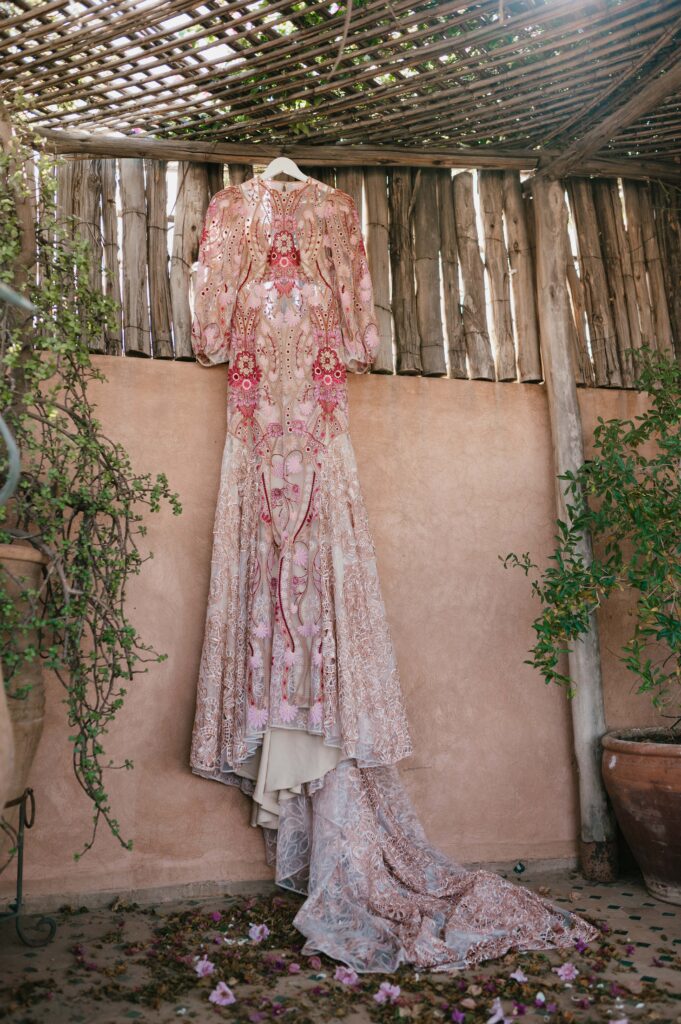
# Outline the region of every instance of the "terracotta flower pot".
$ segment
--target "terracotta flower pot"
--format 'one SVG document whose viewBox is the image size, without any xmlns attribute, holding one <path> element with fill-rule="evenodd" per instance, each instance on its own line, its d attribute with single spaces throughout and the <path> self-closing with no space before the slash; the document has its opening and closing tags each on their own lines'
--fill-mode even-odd
<svg viewBox="0 0 681 1024">
<path fill-rule="evenodd" d="M 12 677 L 6 702 L 12 727 L 14 752 L 12 770 L 6 782 L 6 792 L 0 808 L 9 800 L 21 795 L 27 785 L 31 767 L 43 728 L 45 701 L 45 693 L 42 661 L 36 660 L 21 667 Z M 0 561 L 10 574 L 4 578 L 8 592 L 15 601 L 19 601 L 22 589 L 39 587 L 46 557 L 30 545 L 20 544 L 0 544 Z M 10 836 L 5 831 L 0 831 L 0 867 L 4 864 L 12 844 Z M 36 631 L 30 631 L 18 639 L 18 646 L 22 651 L 29 645 L 37 645 Z M 18 823 L 18 808 L 13 808 L 2 815 L 12 828 L 16 828 Z M 19 687 L 31 686 L 25 699 L 15 699 L 11 694 Z"/>
<path fill-rule="evenodd" d="M 664 734 L 660 728 L 614 730 L 603 737 L 602 769 L 605 786 L 612 802 L 619 825 L 641 869 L 649 892 L 661 900 L 681 906 L 681 743 L 654 742 L 653 737 Z"/>
</svg>

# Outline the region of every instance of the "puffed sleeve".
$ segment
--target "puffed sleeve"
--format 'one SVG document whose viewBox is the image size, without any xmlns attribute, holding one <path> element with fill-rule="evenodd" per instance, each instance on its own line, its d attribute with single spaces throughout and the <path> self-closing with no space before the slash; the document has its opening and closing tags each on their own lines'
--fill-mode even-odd
<svg viewBox="0 0 681 1024">
<path fill-rule="evenodd" d="M 193 305 L 191 343 L 198 362 L 207 367 L 229 362 L 231 355 L 231 323 L 239 287 L 241 263 L 245 239 L 245 214 L 243 208 L 243 196 L 238 186 L 230 186 L 214 195 L 208 205 L 199 246 L 198 260 L 193 267 Z"/>
<path fill-rule="evenodd" d="M 340 312 L 340 322 L 342 341 L 341 358 L 348 371 L 356 373 L 367 372 L 376 356 L 380 341 L 374 303 L 373 290 L 358 212 L 353 197 L 337 189 L 327 204 L 326 226 L 334 272 L 334 288 Z"/>
</svg>

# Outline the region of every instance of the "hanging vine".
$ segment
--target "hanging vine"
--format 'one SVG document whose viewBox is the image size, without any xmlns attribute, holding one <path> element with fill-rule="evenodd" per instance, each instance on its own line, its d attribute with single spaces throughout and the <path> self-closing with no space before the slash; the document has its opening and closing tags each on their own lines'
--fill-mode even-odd
<svg viewBox="0 0 681 1024">
<path fill-rule="evenodd" d="M 22 291 L 38 311 L 28 316 L 6 307 L 0 313 L 0 408 L 23 453 L 20 483 L 6 507 L 0 509 L 0 543 L 29 543 L 48 557 L 43 585 L 18 610 L 8 594 L 6 570 L 0 571 L 0 649 L 8 697 L 17 701 L 26 695 L 16 686 L 16 671 L 25 661 L 39 658 L 62 687 L 75 777 L 93 807 L 93 828 L 76 859 L 91 847 L 102 820 L 124 847 L 132 849 L 132 840 L 123 838 L 107 792 L 107 771 L 134 767 L 130 758 L 115 764 L 105 753 L 104 740 L 124 702 L 130 682 L 151 663 L 167 658 L 144 643 L 126 613 L 127 584 L 152 554 L 142 552 L 138 541 L 145 536 L 144 512 L 158 512 L 166 501 L 175 515 L 182 513 L 178 495 L 170 491 L 166 474 L 137 474 L 123 446 L 105 435 L 89 394 L 89 383 L 108 379 L 91 362 L 86 341 L 109 326 L 115 304 L 91 284 L 89 247 L 56 215 L 54 159 L 45 154 L 16 117 L 10 145 L 0 155 L 0 279 L 15 286 L 26 247 L 20 212 L 33 188 L 38 191 L 34 252 L 37 272 L 22 273 Z M 20 650 L 16 637 L 29 628 L 38 629 L 38 646 Z M 0 458 L 0 481 L 7 473 L 7 461 Z"/>
</svg>

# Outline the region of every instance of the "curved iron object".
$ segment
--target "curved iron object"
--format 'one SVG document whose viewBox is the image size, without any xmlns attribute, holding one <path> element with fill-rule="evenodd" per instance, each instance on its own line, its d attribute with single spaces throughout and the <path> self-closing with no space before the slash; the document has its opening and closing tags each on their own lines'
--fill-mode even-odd
<svg viewBox="0 0 681 1024">
<path fill-rule="evenodd" d="M 32 788 L 27 787 L 21 796 L 5 803 L 5 808 L 19 805 L 19 825 L 17 835 L 17 883 L 16 898 L 8 911 L 0 913 L 0 920 L 15 919 L 15 926 L 18 936 L 23 943 L 30 947 L 39 947 L 47 945 L 55 935 L 57 926 L 56 921 L 52 918 L 44 914 L 39 916 L 35 926 L 41 929 L 47 928 L 47 934 L 39 937 L 30 936 L 25 930 L 23 922 L 23 867 L 24 833 L 33 826 L 35 818 L 35 800 Z"/>
</svg>

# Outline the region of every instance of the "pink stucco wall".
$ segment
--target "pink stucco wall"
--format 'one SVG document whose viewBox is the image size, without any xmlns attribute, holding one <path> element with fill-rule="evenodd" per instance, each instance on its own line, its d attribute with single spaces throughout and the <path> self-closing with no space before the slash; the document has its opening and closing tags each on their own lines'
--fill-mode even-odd
<svg viewBox="0 0 681 1024">
<path fill-rule="evenodd" d="M 570 858 L 576 853 L 577 806 L 569 711 L 564 695 L 523 663 L 533 636 L 531 622 L 537 610 L 522 572 L 503 569 L 498 555 L 529 550 L 540 560 L 550 551 L 553 528 L 553 473 L 546 394 L 541 386 L 451 380 L 368 376 L 350 379 L 351 430 L 376 547 L 384 595 L 415 742 L 415 755 L 400 767 L 432 841 L 465 863 Z M 111 773 L 109 790 L 124 836 L 134 838 L 134 852 L 125 852 L 104 830 L 80 864 L 71 857 L 88 833 L 90 810 L 70 774 L 68 734 L 57 684 L 48 685 L 48 720 L 32 777 L 39 813 L 27 848 L 26 885 L 29 895 L 83 893 L 269 878 L 259 830 L 248 826 L 248 800 L 238 791 L 191 775 L 187 763 L 210 565 L 213 517 L 225 429 L 226 368 L 96 357 L 109 380 L 91 390 L 105 431 L 128 448 L 137 471 L 164 471 L 183 502 L 184 514 L 148 516 L 148 548 L 155 554 L 129 588 L 129 615 L 144 639 L 169 658 L 135 679 L 110 744 L 110 752 L 134 759 L 135 771 Z M 614 660 L 623 635 L 625 606 L 619 602 L 601 616 L 608 725 L 649 721 L 651 711 Z M 580 391 L 586 437 L 597 416 L 634 415 L 642 407 L 640 397 L 627 391 Z M 8 892 L 13 880 L 4 875 L 0 891 Z"/>
</svg>

